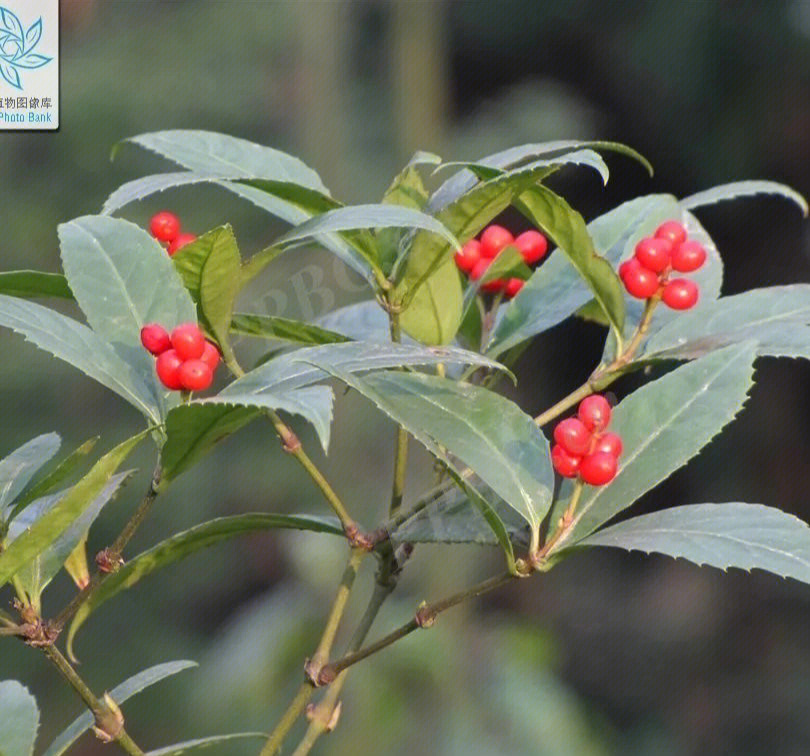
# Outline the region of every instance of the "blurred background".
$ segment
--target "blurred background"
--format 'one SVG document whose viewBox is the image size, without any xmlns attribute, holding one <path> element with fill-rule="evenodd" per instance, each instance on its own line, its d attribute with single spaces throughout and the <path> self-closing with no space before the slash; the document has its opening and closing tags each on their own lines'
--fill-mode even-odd
<svg viewBox="0 0 810 756">
<path fill-rule="evenodd" d="M 565 172 L 553 184 L 589 219 L 636 195 L 666 190 L 680 196 L 732 180 L 769 177 L 810 195 L 810 6 L 806 0 L 726 1 L 513 0 L 286 2 L 244 1 L 62 0 L 62 126 L 59 133 L 0 134 L 2 269 L 59 270 L 56 224 L 99 210 L 105 197 L 122 182 L 169 165 L 130 146 L 109 163 L 110 148 L 123 138 L 154 129 L 199 128 L 225 132 L 293 152 L 319 171 L 335 197 L 347 202 L 375 202 L 415 149 L 431 150 L 447 160 L 472 159 L 523 142 L 567 138 L 620 140 L 643 152 L 657 168 L 654 179 L 628 159 L 607 155 L 612 174 L 607 189 L 587 170 Z M 315 749 L 326 754 L 805 754 L 810 750 L 810 588 L 767 575 L 700 569 L 681 561 L 599 550 L 569 560 L 549 574 L 445 615 L 429 633 L 418 633 L 355 669 L 348 679 L 341 725 Z M 303 658 L 313 649 L 344 558 L 344 546 L 325 537 L 280 532 L 224 544 L 167 569 L 106 605 L 88 621 L 76 644 L 83 674 L 98 692 L 152 664 L 189 657 L 201 664 L 135 697 L 125 707 L 129 732 L 147 748 L 213 733 L 271 728 L 299 683 Z M 632 508 L 635 513 L 683 503 L 746 501 L 776 505 L 809 520 L 810 442 L 810 365 L 773 359 L 758 363 L 757 383 L 744 414 L 698 457 Z M 265 428 L 255 424 L 230 439 L 202 465 L 179 480 L 138 535 L 131 555 L 178 530 L 221 514 L 254 511 L 325 512 L 318 494 Z M 5 330 L 0 333 L 0 454 L 52 429 L 63 435 L 65 452 L 99 432 L 105 449 L 140 429 L 140 417 L 109 392 Z M 726 261 L 725 294 L 760 286 L 810 281 L 809 228 L 782 200 L 757 198 L 707 208 L 699 213 Z M 338 397 L 331 455 L 323 459 L 302 423 L 294 421 L 327 474 L 364 523 L 374 524 L 390 487 L 394 428 L 354 395 Z M 243 308 L 310 318 L 363 297 L 358 281 L 317 250 L 301 250 L 277 260 Z M 602 350 L 603 331 L 593 325 L 569 321 L 540 338 L 518 363 L 517 401 L 535 414 L 585 379 Z M 477 547 L 419 548 L 373 634 L 405 622 L 418 602 L 456 590 L 496 570 L 498 555 Z M 127 208 L 122 215 L 142 224 L 159 208 L 171 208 L 197 233 L 230 221 L 247 257 L 283 230 L 283 226 L 235 197 L 200 187 L 178 190 Z M 0 644 L 0 678 L 18 678 L 35 691 L 43 711 L 41 747 L 82 709 L 37 653 L 8 639 Z M 107 509 L 91 535 L 91 550 L 110 542 L 145 488 L 152 461 L 145 448 L 135 460 L 142 472 Z M 408 491 L 414 497 L 430 481 L 430 460 L 417 452 Z M 74 589 L 64 576 L 45 595 L 45 613 L 58 609 Z M 103 748 L 88 734 L 72 752 L 92 756 Z M 256 753 L 254 744 L 216 749 L 225 756 Z"/>
</svg>

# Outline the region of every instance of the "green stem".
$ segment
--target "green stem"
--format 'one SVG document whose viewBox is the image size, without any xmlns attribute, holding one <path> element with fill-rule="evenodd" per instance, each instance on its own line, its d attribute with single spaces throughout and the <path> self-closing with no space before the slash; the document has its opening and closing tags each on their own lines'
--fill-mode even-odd
<svg viewBox="0 0 810 756">
<path fill-rule="evenodd" d="M 314 688 L 309 681 L 305 681 L 300 687 L 294 698 L 281 718 L 260 752 L 259 756 L 275 756 L 279 751 L 284 739 L 306 707 L 314 692 Z"/>
<path fill-rule="evenodd" d="M 42 648 L 44 653 L 66 681 L 70 685 L 83 701 L 94 717 L 97 728 L 112 740 L 116 742 L 124 751 L 132 756 L 144 756 L 144 752 L 137 745 L 126 732 L 119 712 L 114 711 L 106 701 L 99 700 L 56 647 L 51 644 Z"/>
<path fill-rule="evenodd" d="M 389 516 L 395 515 L 399 510 L 403 499 L 407 467 L 409 436 L 403 427 L 399 426 L 397 430 L 397 435 L 395 457 L 395 465 L 391 498 L 389 509 Z M 399 343 L 401 338 L 400 314 L 395 310 L 389 310 L 389 322 L 391 339 L 393 343 Z"/>
</svg>

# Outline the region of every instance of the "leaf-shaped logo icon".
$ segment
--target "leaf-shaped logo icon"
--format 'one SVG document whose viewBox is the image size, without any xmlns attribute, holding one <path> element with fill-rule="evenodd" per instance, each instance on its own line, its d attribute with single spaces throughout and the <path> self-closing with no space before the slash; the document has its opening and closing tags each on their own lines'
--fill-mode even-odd
<svg viewBox="0 0 810 756">
<path fill-rule="evenodd" d="M 37 69 L 52 61 L 52 57 L 33 52 L 42 38 L 43 26 L 42 18 L 37 19 L 25 32 L 20 19 L 8 8 L 0 6 L 0 75 L 8 84 L 17 89 L 22 89 L 22 83 L 19 69 Z"/>
</svg>

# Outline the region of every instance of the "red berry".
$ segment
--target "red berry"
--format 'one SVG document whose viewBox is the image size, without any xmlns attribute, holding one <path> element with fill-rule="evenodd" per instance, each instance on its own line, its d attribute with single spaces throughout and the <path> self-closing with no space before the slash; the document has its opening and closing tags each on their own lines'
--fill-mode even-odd
<svg viewBox="0 0 810 756">
<path fill-rule="evenodd" d="M 157 356 L 171 347 L 169 335 L 165 329 L 161 325 L 154 323 L 143 326 L 140 333 L 141 341 L 144 347 L 152 354 Z"/>
<path fill-rule="evenodd" d="M 641 265 L 636 258 L 633 258 L 620 266 L 619 272 L 626 289 L 631 296 L 641 299 L 647 299 L 653 296 L 658 289 L 659 285 L 658 274 Z"/>
<path fill-rule="evenodd" d="M 209 341 L 205 341 L 203 353 L 199 359 L 210 367 L 211 371 L 215 371 L 220 361 L 220 353 L 216 346 Z"/>
<path fill-rule="evenodd" d="M 179 378 L 179 371 L 183 362 L 174 349 L 168 349 L 160 354 L 157 358 L 156 363 L 156 372 L 160 380 L 166 388 L 173 390 L 178 390 L 183 388 Z"/>
<path fill-rule="evenodd" d="M 179 369 L 178 376 L 180 382 L 183 388 L 190 391 L 199 391 L 207 389 L 211 385 L 213 378 L 213 372 L 209 365 L 198 359 L 184 361 Z"/>
<path fill-rule="evenodd" d="M 592 449 L 592 453 L 601 452 L 611 454 L 617 458 L 621 455 L 623 448 L 623 444 L 621 438 L 618 434 L 609 432 L 603 434 L 598 437 Z"/>
<path fill-rule="evenodd" d="M 664 239 L 671 242 L 673 246 L 677 245 L 683 242 L 687 239 L 687 232 L 682 224 L 673 220 L 665 222 L 658 227 L 654 234 L 655 238 Z"/>
<path fill-rule="evenodd" d="M 505 279 L 497 278 L 482 284 L 480 288 L 482 292 L 495 294 L 504 290 L 507 283 Z"/>
<path fill-rule="evenodd" d="M 180 233 L 180 219 L 174 214 L 167 211 L 160 211 L 151 218 L 149 226 L 150 232 L 159 241 L 172 243 Z"/>
<path fill-rule="evenodd" d="M 594 394 L 583 399 L 579 406 L 577 415 L 579 419 L 589 431 L 598 432 L 604 429 L 609 425 L 611 416 L 611 407 L 607 400 L 601 394 Z"/>
<path fill-rule="evenodd" d="M 554 469 L 562 476 L 568 478 L 576 477 L 579 469 L 582 458 L 581 456 L 569 454 L 561 445 L 555 444 L 551 450 L 551 459 Z"/>
<path fill-rule="evenodd" d="M 200 359 L 203 353 L 205 344 L 205 339 L 201 331 L 195 323 L 186 323 L 176 327 L 171 334 L 171 340 L 172 346 L 182 360 L 196 360 Z"/>
<path fill-rule="evenodd" d="M 664 288 L 662 298 L 666 305 L 675 310 L 686 310 L 691 308 L 697 303 L 699 296 L 699 290 L 697 284 L 688 279 L 680 278 L 669 281 Z"/>
<path fill-rule="evenodd" d="M 671 256 L 671 263 L 674 270 L 681 272 L 692 272 L 700 268 L 705 262 L 707 255 L 705 249 L 697 241 L 691 240 L 682 243 L 675 247 Z"/>
<path fill-rule="evenodd" d="M 643 267 L 656 273 L 660 273 L 664 271 L 670 263 L 670 254 L 672 249 L 672 245 L 668 240 L 646 237 L 638 242 L 635 248 L 635 257 Z"/>
<path fill-rule="evenodd" d="M 517 278 L 511 278 L 507 280 L 504 290 L 506 298 L 511 299 L 516 296 L 523 287 L 525 282 L 521 279 Z"/>
<path fill-rule="evenodd" d="M 581 455 L 587 452 L 591 439 L 591 433 L 583 422 L 579 419 L 572 417 L 565 419 L 558 423 L 554 430 L 553 435 L 555 442 L 561 446 L 567 452 L 572 455 Z"/>
<path fill-rule="evenodd" d="M 537 231 L 533 230 L 529 230 L 515 237 L 513 244 L 518 249 L 527 265 L 533 265 L 540 261 L 546 255 L 548 248 L 547 238 Z"/>
<path fill-rule="evenodd" d="M 491 260 L 482 258 L 475 264 L 470 272 L 470 278 L 473 280 L 478 280 L 481 278 L 491 262 Z"/>
<path fill-rule="evenodd" d="M 597 486 L 604 485 L 610 482 L 616 475 L 618 464 L 615 456 L 606 452 L 595 452 L 584 457 L 580 463 L 579 474 L 582 480 L 587 484 Z"/>
<path fill-rule="evenodd" d="M 468 274 L 481 258 L 481 245 L 477 240 L 471 239 L 463 246 L 460 252 L 456 253 L 455 258 L 456 263 L 459 269 Z"/>
<path fill-rule="evenodd" d="M 189 233 L 181 233 L 170 243 L 167 249 L 170 256 L 174 254 L 183 247 L 197 239 L 196 235 Z"/>
<path fill-rule="evenodd" d="M 506 229 L 496 224 L 492 224 L 485 229 L 482 234 L 480 239 L 482 256 L 489 259 L 496 257 L 504 247 L 513 243 L 514 239 L 513 235 Z"/>
</svg>

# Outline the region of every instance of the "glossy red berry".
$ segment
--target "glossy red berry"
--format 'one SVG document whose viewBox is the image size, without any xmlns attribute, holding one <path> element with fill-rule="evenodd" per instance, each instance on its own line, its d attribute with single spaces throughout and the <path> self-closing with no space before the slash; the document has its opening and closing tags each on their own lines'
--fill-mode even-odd
<svg viewBox="0 0 810 756">
<path fill-rule="evenodd" d="M 591 439 L 591 433 L 584 423 L 579 418 L 571 417 L 563 420 L 557 424 L 554 430 L 553 435 L 554 441 L 572 455 L 581 455 L 587 452 Z"/>
<path fill-rule="evenodd" d="M 183 388 L 179 378 L 179 371 L 184 361 L 178 355 L 174 349 L 168 349 L 160 354 L 157 358 L 155 366 L 157 375 L 165 387 L 172 390 L 178 390 Z"/>
<path fill-rule="evenodd" d="M 496 257 L 506 246 L 514 243 L 514 237 L 508 230 L 496 224 L 492 224 L 485 229 L 482 234 L 480 240 L 482 256 L 489 259 Z"/>
<path fill-rule="evenodd" d="M 671 243 L 665 239 L 661 239 L 646 237 L 638 242 L 634 253 L 635 257 L 643 267 L 656 273 L 661 273 L 669 266 L 672 247 Z"/>
<path fill-rule="evenodd" d="M 189 233 L 181 233 L 170 243 L 167 249 L 169 255 L 174 255 L 178 250 L 197 239 L 196 235 Z"/>
<path fill-rule="evenodd" d="M 608 484 L 615 476 L 617 471 L 618 465 L 616 457 L 610 453 L 602 452 L 596 452 L 583 457 L 579 467 L 579 474 L 582 480 L 589 485 L 598 486 Z"/>
<path fill-rule="evenodd" d="M 687 238 L 687 231 L 682 224 L 673 220 L 665 222 L 658 227 L 654 234 L 655 238 L 668 240 L 674 246 L 684 242 Z"/>
<path fill-rule="evenodd" d="M 520 252 L 526 264 L 531 266 L 538 262 L 546 255 L 548 248 L 547 238 L 535 230 L 529 230 L 522 233 L 515 238 L 513 244 Z"/>
<path fill-rule="evenodd" d="M 635 257 L 620 266 L 619 273 L 627 291 L 632 296 L 641 299 L 647 299 L 653 296 L 658 289 L 659 285 L 658 275 L 650 269 L 643 267 Z"/>
<path fill-rule="evenodd" d="M 480 288 L 482 292 L 493 294 L 499 293 L 505 290 L 507 282 L 506 280 L 500 278 L 496 278 L 482 284 Z"/>
<path fill-rule="evenodd" d="M 555 444 L 551 450 L 551 458 L 552 464 L 557 473 L 566 478 L 573 478 L 577 476 L 582 458 L 581 456 L 569 454 L 561 445 Z"/>
<path fill-rule="evenodd" d="M 463 245 L 461 250 L 455 256 L 455 260 L 458 268 L 464 272 L 469 273 L 481 258 L 481 244 L 477 240 L 473 239 Z"/>
<path fill-rule="evenodd" d="M 677 310 L 686 310 L 691 308 L 697 303 L 699 296 L 699 290 L 697 284 L 688 279 L 680 278 L 669 281 L 664 288 L 662 296 L 663 302 L 672 309 Z"/>
<path fill-rule="evenodd" d="M 163 242 L 172 242 L 179 236 L 181 227 L 179 218 L 173 213 L 166 211 L 161 211 L 154 215 L 150 220 L 149 229 L 153 237 Z"/>
<path fill-rule="evenodd" d="M 219 364 L 221 358 L 220 353 L 216 346 L 209 341 L 205 341 L 203 352 L 199 359 L 210 367 L 211 371 L 215 371 Z"/>
<path fill-rule="evenodd" d="M 695 240 L 690 240 L 677 245 L 673 250 L 671 257 L 671 264 L 673 269 L 680 272 L 692 272 L 700 268 L 706 260 L 707 255 L 703 246 Z"/>
<path fill-rule="evenodd" d="M 143 326 L 140 333 L 142 345 L 152 354 L 156 356 L 170 348 L 171 344 L 168 332 L 160 325 L 154 323 Z"/>
<path fill-rule="evenodd" d="M 525 283 L 522 279 L 516 278 L 511 278 L 507 280 L 504 290 L 505 295 L 509 300 L 516 296 L 523 287 Z"/>
<path fill-rule="evenodd" d="M 211 384 L 213 380 L 213 372 L 209 365 L 198 359 L 194 359 L 183 362 L 178 371 L 178 378 L 183 388 L 190 391 L 199 391 L 207 389 Z"/>
<path fill-rule="evenodd" d="M 193 323 L 186 323 L 176 327 L 171 333 L 170 337 L 172 346 L 182 360 L 196 360 L 200 359 L 203 353 L 205 344 L 205 338 L 197 325 Z"/>
<path fill-rule="evenodd" d="M 594 394 L 582 400 L 579 406 L 577 415 L 588 431 L 598 432 L 604 429 L 609 425 L 611 416 L 611 407 L 607 400 L 601 394 Z"/>
<path fill-rule="evenodd" d="M 597 438 L 591 450 L 592 453 L 601 452 L 611 454 L 617 458 L 621 455 L 623 448 L 623 443 L 620 436 L 615 433 L 608 432 L 601 435 Z"/>
<path fill-rule="evenodd" d="M 476 281 L 480 279 L 490 264 L 492 260 L 482 258 L 475 264 L 471 270 L 469 275 L 471 279 Z"/>
</svg>

